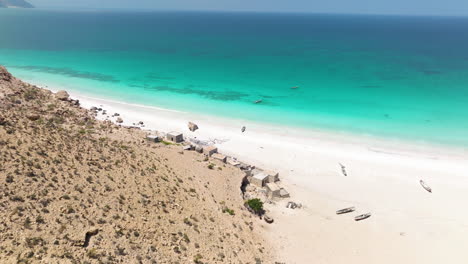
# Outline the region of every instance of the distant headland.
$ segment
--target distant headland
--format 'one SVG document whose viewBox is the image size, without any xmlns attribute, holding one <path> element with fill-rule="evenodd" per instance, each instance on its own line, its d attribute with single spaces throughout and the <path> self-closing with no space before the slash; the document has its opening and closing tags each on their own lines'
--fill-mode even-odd
<svg viewBox="0 0 468 264">
<path fill-rule="evenodd" d="M 0 8 L 34 8 L 34 6 L 26 1 L 24 0 L 0 0 Z"/>
</svg>

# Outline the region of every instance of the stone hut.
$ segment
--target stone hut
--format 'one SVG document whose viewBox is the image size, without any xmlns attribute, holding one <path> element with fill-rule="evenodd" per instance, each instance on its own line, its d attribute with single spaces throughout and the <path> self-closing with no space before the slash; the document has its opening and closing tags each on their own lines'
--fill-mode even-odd
<svg viewBox="0 0 468 264">
<path fill-rule="evenodd" d="M 281 190 L 279 186 L 275 183 L 266 183 L 266 185 L 267 193 L 268 197 L 272 198 L 276 198 L 281 197 L 280 190 Z"/>
<path fill-rule="evenodd" d="M 255 185 L 259 187 L 263 187 L 267 181 L 268 175 L 263 172 L 261 172 L 255 175 L 251 178 L 251 184 Z"/>
<path fill-rule="evenodd" d="M 154 135 L 148 135 L 146 138 L 148 141 L 158 143 L 156 142 L 160 142 L 160 138 L 158 136 Z"/>
<path fill-rule="evenodd" d="M 181 133 L 175 132 L 171 132 L 166 135 L 166 138 L 170 141 L 177 143 L 183 142 L 183 134 Z"/>
<path fill-rule="evenodd" d="M 270 171 L 264 171 L 264 173 L 268 175 L 267 182 L 270 183 L 276 182 L 279 181 L 279 174 L 278 172 Z"/>
<path fill-rule="evenodd" d="M 214 146 L 209 146 L 204 148 L 203 149 L 203 153 L 208 156 L 212 156 L 213 154 L 217 153 L 218 149 Z"/>
<path fill-rule="evenodd" d="M 217 159 L 225 163 L 226 163 L 226 161 L 227 157 L 223 155 L 218 153 L 213 153 L 211 157 L 215 159 Z"/>
<path fill-rule="evenodd" d="M 280 189 L 280 193 L 279 193 L 281 198 L 289 198 L 290 196 L 290 194 L 283 188 Z"/>
</svg>

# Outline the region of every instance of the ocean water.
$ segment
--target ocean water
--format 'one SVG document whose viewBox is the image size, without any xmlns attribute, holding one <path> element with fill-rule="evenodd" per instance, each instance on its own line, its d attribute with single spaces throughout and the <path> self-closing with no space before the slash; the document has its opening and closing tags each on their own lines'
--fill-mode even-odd
<svg viewBox="0 0 468 264">
<path fill-rule="evenodd" d="M 178 12 L 62 11 L 0 9 L 0 62 L 19 78 L 55 85 L 90 96 L 237 119 L 311 129 L 339 131 L 415 141 L 468 146 L 468 18 L 456 17 L 419 17 L 293 14 Z M 261 99 L 261 104 L 252 103 Z"/>
</svg>

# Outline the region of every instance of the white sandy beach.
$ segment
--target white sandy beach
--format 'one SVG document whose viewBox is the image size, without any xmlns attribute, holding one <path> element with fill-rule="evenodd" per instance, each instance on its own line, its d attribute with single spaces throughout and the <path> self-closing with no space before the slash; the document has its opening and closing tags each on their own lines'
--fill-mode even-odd
<svg viewBox="0 0 468 264">
<path fill-rule="evenodd" d="M 197 116 L 187 113 L 134 105 L 86 97 L 71 92 L 72 97 L 80 100 L 82 106 L 88 108 L 95 106 L 104 108 L 109 116 L 117 112 L 127 126 L 142 120 L 146 129 L 183 132 L 185 136 L 216 141 L 220 152 L 234 156 L 243 161 L 260 167 L 279 171 L 282 184 L 291 194 L 291 198 L 267 207 L 276 220 L 272 225 L 264 225 L 267 235 L 276 246 L 281 260 L 290 263 L 463 263 L 468 260 L 468 213 L 465 209 L 468 198 L 468 151 L 464 149 L 446 148 L 405 143 L 397 141 L 388 141 L 337 133 L 309 132 L 279 127 L 270 127 L 237 120 L 227 121 L 209 117 Z M 355 205 L 358 212 L 337 216 L 335 210 Z M 285 208 L 285 203 L 290 200 L 302 203 L 306 208 L 293 210 Z M 355 215 L 368 212 L 373 213 L 369 219 L 359 222 L 352 220 Z M 187 121 L 195 122 L 201 128 L 195 132 L 190 132 L 187 127 Z M 419 183 L 421 178 L 432 187 L 433 193 L 426 192 Z M 339 163 L 346 165 L 348 176 L 342 176 Z M 245 125 L 248 130 L 242 134 L 240 128 Z M 98 118 L 107 118 L 99 113 Z"/>
</svg>

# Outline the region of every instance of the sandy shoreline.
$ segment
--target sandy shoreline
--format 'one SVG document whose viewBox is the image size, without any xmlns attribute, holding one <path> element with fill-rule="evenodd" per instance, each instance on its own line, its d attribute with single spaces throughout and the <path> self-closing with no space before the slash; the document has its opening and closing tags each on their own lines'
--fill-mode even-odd
<svg viewBox="0 0 468 264">
<path fill-rule="evenodd" d="M 444 148 L 420 145 L 405 145 L 398 142 L 374 140 L 312 132 L 308 135 L 296 130 L 282 130 L 239 121 L 229 123 L 207 117 L 195 116 L 188 113 L 156 108 L 152 108 L 81 96 L 71 92 L 72 97 L 80 100 L 83 107 L 99 106 L 106 110 L 109 116 L 116 112 L 120 114 L 126 125 L 143 121 L 146 129 L 183 132 L 187 136 L 216 142 L 220 151 L 261 167 L 279 171 L 283 183 L 292 195 L 290 199 L 268 206 L 276 220 L 273 225 L 265 226 L 267 236 L 277 248 L 282 259 L 288 263 L 351 263 L 360 261 L 367 263 L 461 263 L 468 258 L 466 247 L 468 231 L 468 213 L 463 210 L 468 197 L 468 153 L 466 149 Z M 355 205 L 358 213 L 372 212 L 372 218 L 358 223 L 351 218 L 355 215 L 335 216 L 335 210 Z M 284 203 L 291 200 L 305 204 L 305 209 L 297 210 L 286 209 Z M 421 178 L 435 190 L 432 194 L 426 192 L 418 183 Z M 187 121 L 198 123 L 200 129 L 193 133 L 188 131 Z M 342 176 L 338 162 L 346 164 L 349 177 Z M 247 133 L 240 133 L 240 127 L 247 125 Z M 103 119 L 107 118 L 98 113 L 98 118 Z"/>
</svg>

